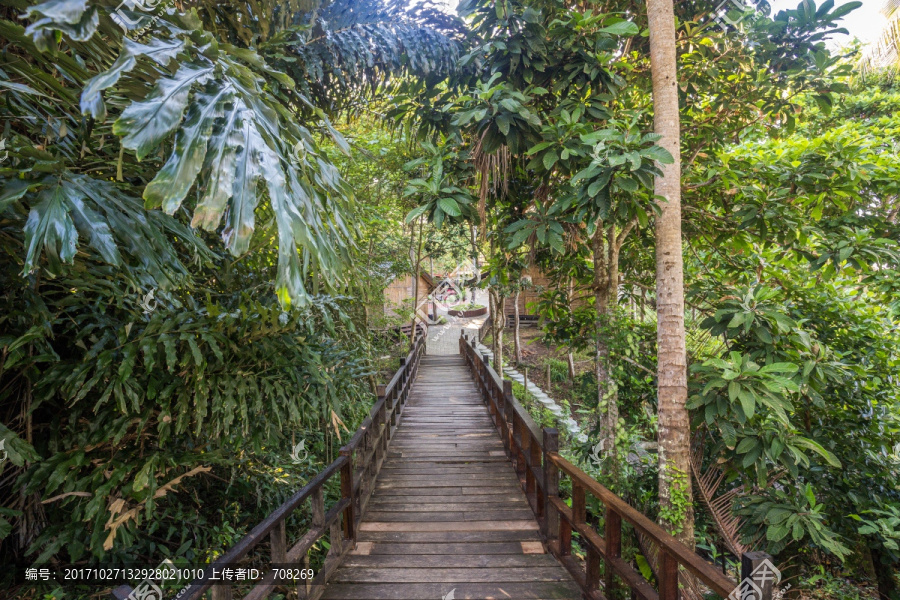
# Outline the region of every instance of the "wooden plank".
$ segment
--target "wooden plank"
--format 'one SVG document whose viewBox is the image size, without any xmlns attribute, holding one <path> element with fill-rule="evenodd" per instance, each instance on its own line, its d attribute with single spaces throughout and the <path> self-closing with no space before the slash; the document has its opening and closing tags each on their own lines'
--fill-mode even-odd
<svg viewBox="0 0 900 600">
<path fill-rule="evenodd" d="M 398 531 L 421 532 L 458 531 L 499 531 L 522 530 L 538 530 L 537 521 L 525 520 L 517 521 L 464 521 L 403 523 L 366 521 L 359 526 L 359 531 Z"/>
<path fill-rule="evenodd" d="M 422 494 L 405 496 L 406 495 L 394 495 L 386 493 L 373 495 L 371 502 L 386 505 L 390 504 L 414 502 L 418 504 L 425 505 L 432 503 L 446 503 L 448 499 L 457 504 L 480 503 L 503 503 L 525 501 L 519 492 L 507 492 L 506 493 L 480 494 L 470 493 L 448 497 L 438 494 L 426 495 Z"/>
<path fill-rule="evenodd" d="M 380 491 L 384 491 L 401 488 L 411 490 L 432 490 L 450 488 L 448 489 L 468 488 L 477 490 L 477 493 L 484 493 L 488 490 L 493 489 L 499 489 L 505 491 L 510 491 L 518 489 L 518 481 L 514 479 L 504 481 L 500 480 L 494 481 L 480 479 L 478 480 L 464 480 L 444 481 L 438 480 L 426 482 L 422 481 L 388 481 L 376 483 L 376 490 Z"/>
<path fill-rule="evenodd" d="M 497 599 L 520 600 L 575 600 L 580 598 L 577 588 L 574 583 L 562 582 L 499 583 L 470 583 L 464 582 L 448 584 L 435 583 L 393 584 L 386 586 L 382 584 L 333 584 L 328 586 L 322 600 L 438 600 L 453 591 L 456 600 L 478 600 Z"/>
<path fill-rule="evenodd" d="M 490 531 L 480 529 L 473 531 L 447 531 L 417 532 L 392 530 L 386 531 L 360 531 L 358 540 L 362 541 L 402 543 L 475 543 L 521 541 L 540 541 L 541 537 L 538 530 Z"/>
<path fill-rule="evenodd" d="M 424 488 L 441 487 L 476 487 L 513 486 L 519 483 L 518 479 L 508 474 L 462 474 L 458 475 L 450 475 L 440 478 L 421 476 L 388 475 L 382 478 L 376 483 L 376 489 L 383 489 L 397 487 L 420 487 Z"/>
<path fill-rule="evenodd" d="M 440 554 L 418 555 L 414 554 L 402 555 L 350 555 L 343 563 L 342 567 L 427 569 L 444 568 L 501 568 L 560 567 L 550 554 L 486 554 L 475 553 L 470 555 L 448 554 Z"/>
<path fill-rule="evenodd" d="M 412 503 L 406 502 L 388 503 L 374 502 L 369 505 L 370 515 L 377 512 L 407 512 L 416 513 L 447 512 L 480 512 L 492 510 L 514 510 L 528 508 L 527 502 L 520 498 L 515 501 L 466 503 L 461 502 L 439 503 Z"/>
<path fill-rule="evenodd" d="M 453 584 L 461 582 L 508 582 L 573 581 L 558 563 L 551 567 L 507 568 L 488 568 L 480 569 L 458 568 L 431 568 L 417 569 L 380 567 L 376 568 L 349 567 L 338 569 L 331 580 L 336 583 L 347 582 L 360 583 L 373 582 L 382 582 L 392 584 L 400 583 L 435 582 L 445 582 Z"/>
<path fill-rule="evenodd" d="M 366 518 L 371 521 L 390 522 L 439 522 L 462 521 L 525 520 L 532 519 L 534 515 L 530 508 L 523 507 L 518 509 L 488 510 L 475 510 L 467 512 L 455 511 L 445 511 L 435 512 L 431 511 L 411 512 L 376 511 L 371 509 L 367 512 Z"/>
<path fill-rule="evenodd" d="M 373 498 L 379 499 L 389 497 L 404 496 L 413 497 L 414 500 L 418 500 L 417 496 L 429 496 L 458 497 L 496 495 L 504 496 L 517 493 L 521 496 L 521 491 L 517 488 L 513 489 L 510 485 L 492 487 L 458 487 L 450 488 L 434 487 L 430 488 L 420 487 L 401 487 L 385 488 L 377 491 Z"/>
<path fill-rule="evenodd" d="M 475 463 L 473 464 L 439 464 L 428 467 L 423 467 L 415 465 L 396 466 L 382 470 L 385 477 L 393 475 L 424 475 L 439 476 L 461 474 L 496 473 L 498 467 L 490 463 L 485 464 Z"/>
<path fill-rule="evenodd" d="M 436 554 L 449 555 L 457 554 L 462 555 L 467 555 L 540 554 L 544 553 L 541 543 L 526 541 L 522 542 L 467 542 L 431 543 L 421 542 L 417 543 L 395 542 L 360 542 L 360 546 L 367 543 L 367 555 L 432 555 Z M 535 549 L 536 548 L 540 551 L 526 551 Z"/>
</svg>

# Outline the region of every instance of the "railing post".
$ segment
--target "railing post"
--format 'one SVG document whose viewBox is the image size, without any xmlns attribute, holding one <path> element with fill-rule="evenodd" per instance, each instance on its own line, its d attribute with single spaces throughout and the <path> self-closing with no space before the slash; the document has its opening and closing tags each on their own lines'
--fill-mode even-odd
<svg viewBox="0 0 900 600">
<path fill-rule="evenodd" d="M 543 428 L 543 473 L 544 479 L 543 494 L 543 501 L 545 516 L 542 526 L 542 533 L 548 542 L 557 540 L 559 536 L 559 515 L 550 502 L 550 497 L 558 497 L 559 485 L 559 474 L 557 465 L 549 457 L 550 453 L 558 453 L 558 431 L 554 428 Z"/>
<path fill-rule="evenodd" d="M 510 432 L 511 447 L 513 451 L 513 463 L 517 476 L 525 475 L 522 469 L 524 461 L 524 456 L 522 452 L 523 439 L 522 432 L 524 425 L 520 415 L 513 410 L 509 410 L 508 415 L 508 425 Z"/>
<path fill-rule="evenodd" d="M 523 420 L 520 429 L 521 457 L 524 472 L 525 482 L 525 488 L 526 496 L 534 493 L 535 486 L 530 467 L 532 436 Z"/>
<path fill-rule="evenodd" d="M 321 486 L 314 489 L 310 496 L 310 508 L 311 516 L 310 529 L 314 530 L 322 527 L 324 535 L 325 513 L 324 490 Z M 298 598 L 305 599 L 311 597 L 312 587 L 311 579 L 298 581 L 297 586 Z M 308 569 L 310 564 L 309 555 L 309 549 L 303 557 L 303 567 Z"/>
<path fill-rule="evenodd" d="M 286 531 L 285 530 L 285 520 L 283 519 L 276 522 L 269 535 L 270 539 L 270 548 L 271 552 L 270 557 L 272 564 L 283 565 L 287 562 Z"/>
<path fill-rule="evenodd" d="M 758 600 L 771 600 L 773 596 L 775 583 L 773 570 L 774 566 L 772 556 L 764 552 L 756 551 L 743 553 L 741 557 L 741 581 L 739 585 L 743 588 L 746 582 L 753 581 L 758 587 L 761 594 Z M 745 589 L 740 589 L 741 597 L 746 597 L 744 595 Z"/>
<path fill-rule="evenodd" d="M 516 463 L 521 472 L 520 475 L 524 477 L 527 473 L 526 451 L 528 451 L 526 439 L 526 426 L 524 421 L 518 413 L 510 411 L 513 415 L 512 422 L 514 426 L 513 432 L 514 438 L 517 442 L 516 448 L 517 454 Z M 526 478 L 526 493 L 527 491 L 527 476 Z"/>
<path fill-rule="evenodd" d="M 501 379 L 503 387 L 503 396 L 497 403 L 499 409 L 505 420 L 508 420 L 508 415 L 512 412 L 510 409 L 512 402 L 513 394 L 512 381 L 507 379 Z"/>
<path fill-rule="evenodd" d="M 679 595 L 678 572 L 678 561 L 664 549 L 660 547 L 659 554 L 659 600 L 678 600 Z"/>
<path fill-rule="evenodd" d="M 584 561 L 584 581 L 588 590 L 593 591 L 600 587 L 600 556 L 592 545 L 588 545 L 587 550 L 587 555 Z M 587 520 L 587 506 L 585 495 L 584 487 L 573 480 L 572 485 L 572 521 L 577 525 L 583 525 Z M 609 599 L 613 596 L 605 596 Z"/>
<path fill-rule="evenodd" d="M 605 512 L 605 529 L 604 533 L 606 548 L 606 559 L 605 578 L 604 583 L 605 587 L 604 594 L 609 598 L 616 586 L 612 565 L 612 559 L 616 559 L 621 557 L 621 548 L 622 526 L 621 516 L 607 505 Z"/>
<path fill-rule="evenodd" d="M 576 525 L 586 523 L 586 496 L 584 487 L 577 482 L 573 481 L 572 490 L 572 508 L 573 520 Z"/>
<path fill-rule="evenodd" d="M 356 535 L 355 518 L 355 506 L 353 484 L 353 464 L 352 466 L 353 451 L 349 446 L 343 446 L 339 452 L 341 456 L 346 456 L 347 460 L 341 468 L 341 497 L 349 499 L 349 504 L 344 511 L 344 537 L 355 544 Z"/>
<path fill-rule="evenodd" d="M 532 492 L 535 496 L 536 514 L 539 521 L 543 519 L 544 513 L 544 507 L 542 494 L 538 493 L 539 482 L 537 477 L 534 474 L 535 469 L 540 467 L 541 463 L 541 448 L 538 440 L 529 431 L 530 447 L 529 474 L 533 487 Z"/>
<path fill-rule="evenodd" d="M 399 368 L 401 375 L 399 382 L 400 388 L 404 387 L 406 381 L 408 376 L 408 371 L 406 367 L 407 362 L 406 357 L 400 357 L 399 361 L 400 365 Z M 414 346 L 413 351 L 415 352 L 416 348 Z"/>
<path fill-rule="evenodd" d="M 488 369 L 489 367 L 489 359 L 486 353 L 482 357 L 482 363 L 480 366 L 480 373 L 482 388 L 486 394 L 486 400 L 489 406 L 491 405 L 493 396 L 490 385 L 488 385 L 489 377 Z"/>
<path fill-rule="evenodd" d="M 585 561 L 586 586 L 589 592 L 599 589 L 600 571 L 600 556 L 593 547 L 589 545 L 587 548 L 587 553 Z M 636 594 L 632 593 L 632 598 L 634 598 Z"/>
<path fill-rule="evenodd" d="M 499 420 L 502 419 L 504 426 L 501 430 L 505 429 L 506 439 L 505 441 L 509 452 L 509 456 L 511 460 L 515 461 L 516 457 L 516 450 L 514 442 L 513 425 L 512 416 L 514 411 L 511 409 L 513 394 L 511 381 L 503 379 L 503 389 L 502 398 L 499 398 L 497 403 L 498 411 L 498 426 L 500 425 Z"/>
</svg>

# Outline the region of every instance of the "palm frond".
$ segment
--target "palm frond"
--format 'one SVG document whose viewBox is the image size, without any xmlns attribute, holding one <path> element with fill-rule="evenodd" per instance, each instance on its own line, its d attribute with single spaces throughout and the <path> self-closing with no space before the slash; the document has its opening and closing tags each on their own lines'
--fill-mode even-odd
<svg viewBox="0 0 900 600">
<path fill-rule="evenodd" d="M 734 515 L 732 511 L 732 507 L 735 499 L 743 491 L 742 487 L 733 488 L 716 496 L 725 478 L 725 473 L 712 464 L 703 469 L 703 433 L 694 435 L 690 460 L 692 474 L 697 485 L 696 490 L 703 504 L 714 521 L 717 530 L 723 542 L 731 553 L 738 557 L 752 548 L 742 543 L 740 531 L 744 520 Z"/>
</svg>

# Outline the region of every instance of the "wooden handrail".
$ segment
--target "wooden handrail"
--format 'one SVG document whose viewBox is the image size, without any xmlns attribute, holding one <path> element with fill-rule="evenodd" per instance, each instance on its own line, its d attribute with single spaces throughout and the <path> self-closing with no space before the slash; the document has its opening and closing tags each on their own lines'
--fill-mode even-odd
<svg viewBox="0 0 900 600">
<path fill-rule="evenodd" d="M 320 597 L 330 576 L 355 545 L 358 525 L 374 487 L 374 483 L 382 464 L 418 371 L 421 357 L 424 353 L 426 333 L 418 326 L 411 351 L 401 361 L 400 367 L 386 386 L 379 386 L 378 398 L 368 416 L 346 445 L 341 448 L 338 457 L 254 528 L 221 557 L 206 567 L 202 576 L 189 584 L 179 595 L 179 600 L 198 600 L 211 587 L 213 600 L 232 600 L 232 587 L 224 583 L 213 584 L 214 573 L 234 567 L 266 538 L 270 540 L 270 564 L 282 566 L 291 565 L 301 569 L 308 559 L 308 550 L 329 531 L 331 544 L 323 567 L 311 581 L 299 582 L 297 588 L 299 598 L 314 600 Z M 286 544 L 286 519 L 309 498 L 310 528 L 289 550 Z M 245 596 L 243 600 L 257 600 L 267 597 L 275 588 L 285 586 L 276 581 L 276 572 L 270 569 L 266 576 Z M 325 485 L 334 477 L 340 478 L 340 498 L 326 511 L 325 506 Z M 114 598 L 125 598 L 133 591 L 128 585 L 114 589 Z"/>
<path fill-rule="evenodd" d="M 480 354 L 464 331 L 460 338 L 460 351 L 471 369 L 538 521 L 542 536 L 552 554 L 563 564 L 580 586 L 586 599 L 597 600 L 609 598 L 617 583 L 615 575 L 624 582 L 637 598 L 644 600 L 677 600 L 679 593 L 679 567 L 683 567 L 724 599 L 732 593 L 738 584 L 672 536 L 660 526 L 558 454 L 558 431 L 552 428 L 540 429 L 513 395 L 511 382 L 503 380 L 488 363 L 487 357 Z M 623 519 L 654 542 L 659 547 L 658 591 L 637 570 L 621 557 Z M 587 493 L 597 499 L 606 510 L 603 537 L 587 522 L 586 501 Z M 572 507 L 559 498 L 559 480 L 561 475 L 569 478 L 572 485 Z M 572 555 L 572 532 L 579 534 L 587 553 L 583 563 Z M 605 566 L 601 594 L 601 561 Z"/>
<path fill-rule="evenodd" d="M 482 342 L 491 330 L 492 328 L 492 315 L 488 314 L 487 317 L 478 330 L 478 341 Z"/>
</svg>

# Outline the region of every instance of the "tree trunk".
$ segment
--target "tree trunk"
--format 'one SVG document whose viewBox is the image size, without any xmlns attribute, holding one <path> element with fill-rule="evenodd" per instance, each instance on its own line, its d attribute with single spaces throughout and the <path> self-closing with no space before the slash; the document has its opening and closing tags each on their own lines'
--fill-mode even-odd
<svg viewBox="0 0 900 600">
<path fill-rule="evenodd" d="M 596 324 L 595 371 L 598 383 L 598 416 L 601 434 L 602 447 L 608 455 L 613 456 L 615 452 L 615 431 L 610 429 L 610 404 L 616 402 L 611 390 L 608 366 L 609 356 L 609 350 L 608 345 L 603 337 L 603 330 L 607 323 L 609 294 L 607 249 L 604 243 L 604 231 L 602 223 L 598 221 L 597 228 L 592 240 L 593 264 L 594 268 L 593 279 L 593 288 L 595 299 Z"/>
<path fill-rule="evenodd" d="M 658 327 L 659 496 L 662 525 L 690 547 L 694 548 L 694 530 L 689 459 L 690 429 L 689 416 L 685 405 L 687 398 L 686 348 L 684 322 L 683 260 L 682 249 L 680 182 L 680 132 L 677 77 L 675 23 L 673 0 L 647 0 L 655 131 L 662 136 L 658 143 L 674 157 L 674 164 L 660 165 L 663 175 L 655 180 L 655 193 L 665 199 L 660 202 L 661 213 L 656 217 L 656 299 Z"/>
<path fill-rule="evenodd" d="M 574 355 L 571 351 L 567 353 L 568 371 L 570 383 L 574 381 L 576 375 L 575 370 Z M 572 277 L 569 276 L 567 286 L 567 297 L 570 307 L 574 299 L 574 282 Z"/>
<path fill-rule="evenodd" d="M 418 242 L 416 248 L 416 252 L 414 272 L 414 279 L 413 312 L 411 324 L 412 328 L 410 334 L 413 344 L 416 339 L 416 323 L 418 311 L 418 304 L 419 284 L 421 261 L 422 257 L 424 218 L 419 223 Z"/>
<path fill-rule="evenodd" d="M 489 289 L 488 292 L 488 314 L 486 318 L 490 320 L 491 325 L 491 329 L 493 329 L 494 320 L 496 312 L 496 307 L 494 301 L 494 296 Z M 492 337 L 492 347 L 493 345 L 493 335 Z M 479 341 L 483 343 L 483 339 Z"/>
<path fill-rule="evenodd" d="M 888 558 L 875 548 L 871 548 L 870 550 L 875 573 L 879 597 L 882 600 L 900 600 L 900 589 L 897 584 L 896 575 L 900 570 L 900 563 L 895 563 L 891 565 Z"/>
<path fill-rule="evenodd" d="M 500 310 L 497 305 L 496 295 L 493 289 L 489 288 L 488 290 L 489 300 L 491 304 L 490 313 L 490 317 L 492 325 L 491 330 L 491 351 L 496 357 L 497 349 L 497 333 L 496 329 L 497 321 L 497 315 Z"/>
<path fill-rule="evenodd" d="M 610 225 L 607 235 L 608 258 L 607 256 L 606 305 L 607 326 L 612 332 L 615 325 L 616 310 L 618 306 L 619 254 L 622 242 L 632 226 L 630 226 L 617 237 L 615 226 Z M 619 415 L 617 389 L 617 383 L 610 379 L 607 385 L 607 399 L 606 426 L 609 433 L 609 453 L 614 459 L 617 453 L 615 443 L 619 427 Z M 619 470 L 614 466 L 613 475 L 615 482 Z M 607 364 L 609 364 L 610 356 L 607 352 Z"/>
<path fill-rule="evenodd" d="M 640 321 L 643 323 L 645 320 L 645 299 L 646 291 L 641 287 L 639 305 L 639 309 Z"/>
<path fill-rule="evenodd" d="M 505 324 L 505 308 L 504 306 L 505 298 L 498 293 L 495 289 L 490 289 L 489 292 L 494 304 L 495 310 L 492 314 L 492 351 L 494 354 L 494 368 L 497 373 L 502 375 L 503 331 Z"/>
<path fill-rule="evenodd" d="M 505 326 L 505 314 L 501 313 L 499 323 L 497 330 L 497 345 L 498 349 L 494 359 L 494 367 L 496 372 L 502 377 L 503 353 L 503 334 Z M 502 308 L 505 299 L 501 298 L 499 303 Z"/>
<path fill-rule="evenodd" d="M 474 272 L 473 277 L 473 285 L 471 289 L 471 303 L 475 303 L 476 293 L 477 286 L 481 283 L 481 276 L 477 244 L 477 234 L 475 226 L 470 223 L 470 234 L 473 256 L 473 268 Z"/>
<path fill-rule="evenodd" d="M 520 331 L 519 312 L 519 308 L 518 304 L 519 300 L 520 292 L 516 291 L 514 298 L 514 339 L 515 361 L 520 364 L 522 360 L 521 353 Z"/>
</svg>

